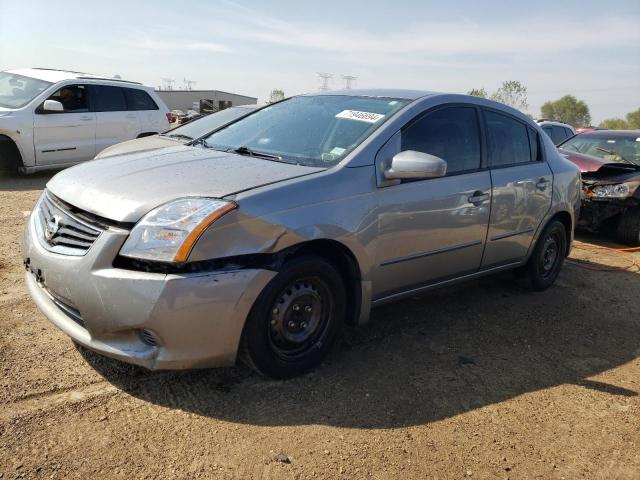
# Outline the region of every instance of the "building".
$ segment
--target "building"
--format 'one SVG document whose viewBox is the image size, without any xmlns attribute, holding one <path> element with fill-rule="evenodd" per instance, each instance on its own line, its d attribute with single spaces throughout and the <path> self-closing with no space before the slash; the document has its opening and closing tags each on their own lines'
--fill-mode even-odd
<svg viewBox="0 0 640 480">
<path fill-rule="evenodd" d="M 233 106 L 239 105 L 256 104 L 258 98 L 240 95 L 216 90 L 156 90 L 156 92 L 166 104 L 170 110 L 181 110 L 186 112 L 188 110 L 195 110 L 204 113 L 209 113 L 224 109 Z"/>
</svg>

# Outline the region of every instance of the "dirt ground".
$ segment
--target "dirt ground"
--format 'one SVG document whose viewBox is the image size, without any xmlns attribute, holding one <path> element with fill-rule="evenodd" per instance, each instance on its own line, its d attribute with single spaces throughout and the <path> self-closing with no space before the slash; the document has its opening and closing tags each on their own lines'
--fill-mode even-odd
<svg viewBox="0 0 640 480">
<path fill-rule="evenodd" d="M 395 478 L 640 479 L 640 274 L 623 271 L 599 271 L 612 265 L 625 266 L 640 254 L 623 254 L 594 247 L 602 239 L 582 236 L 554 287 L 543 293 L 532 293 L 505 274 L 437 291 L 376 309 L 368 326 L 349 330 L 320 369 L 291 381 L 268 381 L 242 368 L 185 372 L 147 372 L 78 349 L 40 314 L 25 292 L 19 239 L 28 214 L 50 174 L 27 177 L 0 180 L 0 478 L 141 478 L 390 479 Z"/>
</svg>

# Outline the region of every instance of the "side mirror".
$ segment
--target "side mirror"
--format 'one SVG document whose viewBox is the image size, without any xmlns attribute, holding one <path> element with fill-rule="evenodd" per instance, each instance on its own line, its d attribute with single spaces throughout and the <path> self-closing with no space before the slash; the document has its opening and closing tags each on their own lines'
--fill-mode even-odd
<svg viewBox="0 0 640 480">
<path fill-rule="evenodd" d="M 44 104 L 43 105 L 43 111 L 48 112 L 64 112 L 64 108 L 61 102 L 54 100 L 45 100 Z"/>
<path fill-rule="evenodd" d="M 447 168 L 447 163 L 442 159 L 433 155 L 411 150 L 407 150 L 397 154 L 392 158 L 390 167 L 384 173 L 385 178 L 389 180 L 396 179 L 420 179 L 441 177 L 445 176 Z"/>
</svg>

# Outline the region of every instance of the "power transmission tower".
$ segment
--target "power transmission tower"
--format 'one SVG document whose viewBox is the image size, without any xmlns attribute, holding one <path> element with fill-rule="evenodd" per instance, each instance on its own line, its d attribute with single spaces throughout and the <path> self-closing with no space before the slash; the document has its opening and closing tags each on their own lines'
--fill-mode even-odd
<svg viewBox="0 0 640 480">
<path fill-rule="evenodd" d="M 319 90 L 324 91 L 330 90 L 329 85 L 329 81 L 333 76 L 333 74 L 321 72 L 317 72 L 318 77 L 321 79 L 322 83 L 320 87 L 319 86 Z"/>
<path fill-rule="evenodd" d="M 198 82 L 184 78 L 183 80 L 185 88 L 185 90 L 192 90 L 192 85 L 193 85 Z"/>
<path fill-rule="evenodd" d="M 163 89 L 166 90 L 170 91 L 173 90 L 173 85 L 175 81 L 175 79 L 167 78 L 162 78 L 163 84 Z"/>
<path fill-rule="evenodd" d="M 356 79 L 359 77 L 348 75 L 342 75 L 342 79 L 346 80 L 345 81 L 345 89 L 350 90 L 352 85 L 352 81 L 358 80 Z"/>
</svg>

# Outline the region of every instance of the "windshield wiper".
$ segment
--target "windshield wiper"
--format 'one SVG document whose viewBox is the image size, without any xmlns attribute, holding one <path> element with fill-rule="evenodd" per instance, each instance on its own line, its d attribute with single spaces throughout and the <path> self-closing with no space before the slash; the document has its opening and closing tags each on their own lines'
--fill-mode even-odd
<svg viewBox="0 0 640 480">
<path fill-rule="evenodd" d="M 189 135 L 179 134 L 164 134 L 162 135 L 168 137 L 173 138 L 177 138 L 184 139 L 189 141 L 193 140 L 193 137 L 187 136 Z"/>
<path fill-rule="evenodd" d="M 624 156 L 617 152 L 612 150 L 608 150 L 600 147 L 596 147 L 596 150 L 598 150 L 608 154 L 617 156 L 621 158 L 624 161 L 628 163 L 635 164 L 624 157 Z"/>
<path fill-rule="evenodd" d="M 245 146 L 239 146 L 241 147 L 233 148 L 229 149 L 228 152 L 232 152 L 237 154 L 250 156 L 255 157 L 281 161 L 283 160 L 281 156 L 253 150 Z"/>
</svg>

